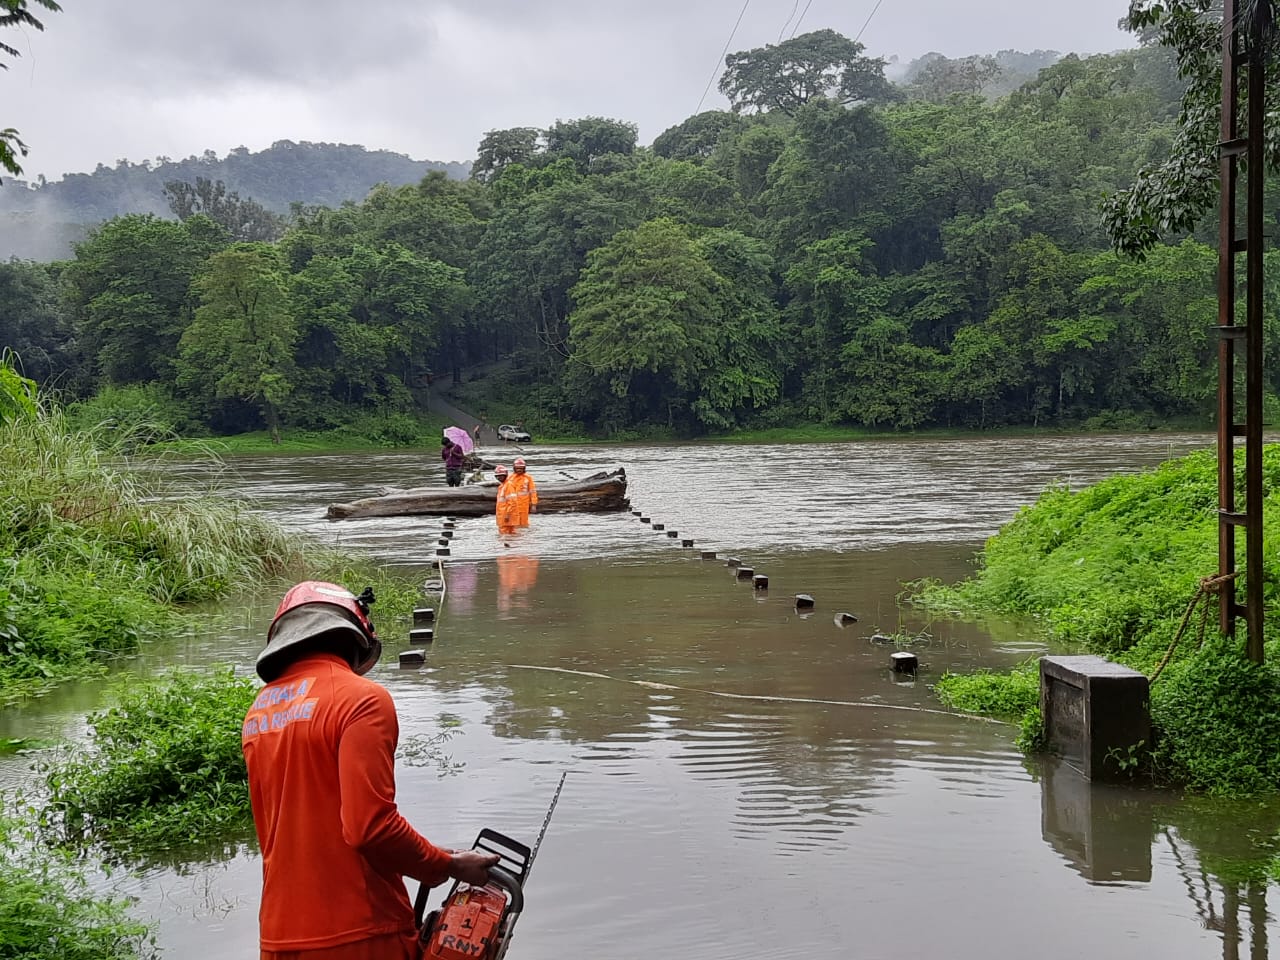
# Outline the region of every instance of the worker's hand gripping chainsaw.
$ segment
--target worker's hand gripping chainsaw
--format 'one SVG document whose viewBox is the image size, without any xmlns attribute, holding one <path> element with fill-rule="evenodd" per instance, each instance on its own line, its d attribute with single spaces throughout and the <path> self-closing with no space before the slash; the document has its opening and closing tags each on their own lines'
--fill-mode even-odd
<svg viewBox="0 0 1280 960">
<path fill-rule="evenodd" d="M 481 830 L 474 844 L 475 849 L 499 855 L 499 864 L 489 869 L 489 880 L 481 887 L 456 880 L 440 908 L 424 915 L 428 894 L 426 886 L 419 887 L 415 902 L 415 916 L 424 948 L 423 960 L 501 960 L 509 946 L 512 930 L 523 909 L 523 888 L 546 831 L 565 780 L 563 773 L 533 849 L 491 829 Z"/>
</svg>

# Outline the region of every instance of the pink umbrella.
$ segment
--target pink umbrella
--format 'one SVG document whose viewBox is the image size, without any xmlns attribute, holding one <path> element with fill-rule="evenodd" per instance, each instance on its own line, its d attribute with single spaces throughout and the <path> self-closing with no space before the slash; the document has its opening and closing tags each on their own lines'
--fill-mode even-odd
<svg viewBox="0 0 1280 960">
<path fill-rule="evenodd" d="M 474 449 L 474 444 L 472 439 L 468 432 L 464 429 L 456 426 L 451 426 L 443 429 L 443 435 L 461 448 L 464 454 L 470 454 Z"/>
</svg>

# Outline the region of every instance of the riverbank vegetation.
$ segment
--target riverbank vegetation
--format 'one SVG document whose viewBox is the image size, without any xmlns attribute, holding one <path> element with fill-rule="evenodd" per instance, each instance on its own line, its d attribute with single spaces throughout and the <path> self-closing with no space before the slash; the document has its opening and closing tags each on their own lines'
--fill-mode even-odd
<svg viewBox="0 0 1280 960">
<path fill-rule="evenodd" d="M 8 358 L 0 362 L 0 458 L 5 464 L 0 487 L 0 702 L 12 701 L 69 678 L 100 672 L 108 662 L 137 651 L 141 644 L 180 629 L 182 608 L 300 569 L 304 557 L 299 544 L 237 503 L 222 499 L 175 495 L 164 489 L 155 470 L 141 469 L 130 459 L 138 434 L 105 423 L 96 429 L 72 429 L 59 405 L 39 396 L 33 383 L 19 376 Z"/>
<path fill-rule="evenodd" d="M 1280 640 L 1268 640 L 1264 667 L 1244 660 L 1241 639 L 1227 641 L 1217 633 L 1216 594 L 1201 581 L 1217 574 L 1217 518 L 1216 456 L 1210 451 L 1174 460 L 1141 475 L 1116 477 L 1084 489 L 1051 488 L 986 543 L 976 576 L 958 585 L 916 584 L 913 599 L 935 610 L 992 612 L 1037 620 L 1052 640 L 1106 656 L 1155 677 L 1150 698 L 1155 743 L 1150 746 L 1150 770 L 1156 779 L 1214 793 L 1245 795 L 1280 790 Z M 940 696 L 955 708 L 1024 719 L 1032 740 L 1038 719 L 1038 685 L 1031 665 L 1007 673 L 944 677 L 938 685 Z M 1264 535 L 1270 543 L 1280 534 L 1280 446 L 1267 446 L 1264 456 Z M 1268 592 L 1265 633 L 1273 639 L 1280 624 L 1280 608 Z M 1280 577 L 1280 558 L 1269 553 L 1259 574 L 1271 585 Z"/>
<path fill-rule="evenodd" d="M 929 57 L 890 84 L 884 61 L 832 30 L 820 30 L 728 57 L 722 86 L 732 109 L 699 112 L 641 147 L 631 122 L 595 117 L 488 132 L 465 183 L 434 173 L 413 186 L 379 186 L 361 203 L 334 208 L 299 205 L 277 239 L 247 239 L 237 232 L 243 209 L 175 204 L 176 221 L 140 214 L 113 218 L 95 228 L 66 263 L 0 263 L 0 338 L 20 350 L 28 374 L 85 400 L 117 390 L 148 389 L 162 418 L 185 436 L 340 431 L 400 445 L 413 430 L 360 428 L 361 416 L 391 425 L 429 407 L 428 391 L 456 391 L 458 402 L 493 423 L 520 421 L 537 438 L 687 438 L 792 428 L 881 432 L 1019 427 L 1146 429 L 1171 422 L 1207 424 L 1214 410 L 1216 258 L 1209 229 L 1181 222 L 1138 261 L 1114 253 L 1099 204 L 1118 211 L 1177 134 L 1184 82 L 1169 51 L 1152 43 L 1106 56 L 1060 58 L 1025 82 L 1009 83 L 992 57 Z M 1267 337 L 1268 391 L 1275 395 L 1280 338 Z M 1268 284 L 1280 275 L 1280 250 L 1269 249 Z M 232 294 L 252 290 L 252 310 Z"/>
<path fill-rule="evenodd" d="M 0 814 L 0 957 L 27 960 L 150 960 L 158 955 L 150 928 L 128 916 L 128 904 L 123 900 L 94 892 L 86 878 L 83 863 L 71 853 L 41 844 L 26 827 L 6 814 Z"/>
</svg>

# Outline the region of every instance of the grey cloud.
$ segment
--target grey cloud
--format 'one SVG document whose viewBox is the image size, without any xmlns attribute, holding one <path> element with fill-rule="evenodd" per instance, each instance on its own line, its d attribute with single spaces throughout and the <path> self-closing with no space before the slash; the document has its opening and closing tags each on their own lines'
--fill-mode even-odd
<svg viewBox="0 0 1280 960">
<path fill-rule="evenodd" d="M 32 147 L 26 171 L 51 177 L 122 157 L 184 156 L 210 148 L 222 153 L 240 143 L 257 150 L 278 139 L 357 142 L 431 159 L 468 160 L 484 131 L 512 125 L 547 126 L 556 120 L 598 114 L 637 122 L 643 143 L 695 111 L 742 5 L 740 0 L 378 0 L 341 4 L 328 0 L 226 0 L 213 6 L 184 0 L 64 0 L 64 13 L 46 16 L 46 31 L 16 43 L 29 51 L 11 72 L 0 72 L 0 127 L 15 125 Z M 908 60 L 934 49 L 953 57 L 1008 48 L 1095 52 L 1119 48 L 1130 41 L 1114 27 L 1128 0 L 1033 0 L 1016 5 L 1004 0 L 899 0 L 881 5 L 862 38 L 871 54 Z M 809 0 L 753 0 L 729 48 L 732 52 L 774 42 Z M 875 0 L 812 0 L 800 31 L 830 27 L 852 37 L 863 28 Z M 713 83 L 703 108 L 725 107 Z"/>
</svg>

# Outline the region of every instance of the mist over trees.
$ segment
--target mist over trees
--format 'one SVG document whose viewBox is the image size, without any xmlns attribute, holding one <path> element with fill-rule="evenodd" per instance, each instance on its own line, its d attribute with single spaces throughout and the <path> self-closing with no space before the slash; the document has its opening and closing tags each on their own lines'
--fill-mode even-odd
<svg viewBox="0 0 1280 960">
<path fill-rule="evenodd" d="M 268 214 L 284 217 L 295 203 L 336 207 L 346 202 L 363 200 L 378 183 L 398 185 L 415 183 L 432 170 L 440 170 L 457 179 L 466 179 L 469 169 L 467 164 L 413 160 L 405 155 L 354 145 L 280 141 L 257 153 L 240 146 L 221 158 L 211 150 L 179 160 L 163 157 L 137 162 L 121 159 L 112 167 L 100 163 L 94 172 L 68 174 L 58 181 L 7 180 L 0 192 L 0 259 L 12 256 L 42 260 L 59 260 L 71 255 L 73 243 L 83 240 L 90 228 L 113 217 L 134 214 L 172 215 L 168 185 L 182 182 L 194 190 L 200 181 L 222 185 L 226 192 L 257 204 Z"/>
<path fill-rule="evenodd" d="M 468 180 L 433 172 L 410 183 L 378 185 L 360 203 L 295 205 L 279 237 L 247 235 L 240 196 L 267 201 L 229 179 L 202 175 L 170 190 L 180 221 L 139 213 L 109 219 L 93 230 L 65 264 L 0 263 L 0 336 L 21 350 L 28 373 L 77 395 L 142 396 L 186 430 L 224 432 L 332 427 L 361 414 L 420 410 L 428 377 L 483 373 L 486 398 L 517 407 L 534 433 L 695 436 L 739 428 L 822 423 L 896 430 L 1022 425 L 1111 427 L 1210 422 L 1216 372 L 1213 224 L 1180 225 L 1135 259 L 1113 252 L 1101 206 L 1135 187 L 1139 170 L 1168 156 L 1185 87 L 1167 51 L 1157 46 L 1086 58 L 1045 53 L 917 60 L 890 85 L 884 62 L 831 30 L 729 56 L 723 83 L 734 109 L 690 116 L 643 147 L 626 119 L 588 117 L 485 133 Z M 1001 97 L 990 89 L 1040 58 L 1052 63 Z M 1277 288 L 1268 295 L 1268 351 L 1280 350 L 1275 309 Z M 1280 248 L 1267 252 L 1269 284 L 1278 286 Z M 1268 216 L 1280 215 L 1280 190 L 1268 190 Z"/>
</svg>

